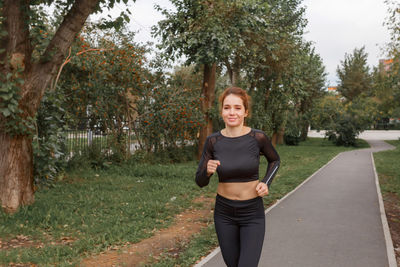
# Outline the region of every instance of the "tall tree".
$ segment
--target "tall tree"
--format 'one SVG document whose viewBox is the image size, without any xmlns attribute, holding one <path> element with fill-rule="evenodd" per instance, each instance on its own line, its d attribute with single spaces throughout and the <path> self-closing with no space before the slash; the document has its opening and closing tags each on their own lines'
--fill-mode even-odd
<svg viewBox="0 0 400 267">
<path fill-rule="evenodd" d="M 323 91 L 325 83 L 326 72 L 321 57 L 315 53 L 315 49 L 308 43 L 306 43 L 303 48 L 303 52 L 299 65 L 299 82 L 298 86 L 302 88 L 301 93 L 298 98 L 297 107 L 297 118 L 299 121 L 299 127 L 301 131 L 300 141 L 305 141 L 307 137 L 311 116 L 311 111 L 317 100 L 323 96 Z"/>
<path fill-rule="evenodd" d="M 340 80 L 337 91 L 348 100 L 351 101 L 362 93 L 370 91 L 372 83 L 371 76 L 369 68 L 367 64 L 367 59 L 368 55 L 365 51 L 365 46 L 360 49 L 355 48 L 352 54 L 346 54 L 344 61 L 341 61 L 341 66 L 338 66 L 337 70 L 337 74 Z"/>
<path fill-rule="evenodd" d="M 385 24 L 390 32 L 391 40 L 388 46 L 391 57 L 398 56 L 400 52 L 400 4 L 398 1 L 392 0 L 385 0 L 385 2 L 387 6 L 388 16 L 386 19 Z"/>
<path fill-rule="evenodd" d="M 55 0 L 51 1 L 45 0 L 32 1 L 24 0 L 5 0 L 0 2 L 0 90 L 1 94 L 0 103 L 0 200 L 2 208 L 7 212 L 15 212 L 20 205 L 30 204 L 34 202 L 33 178 L 32 131 L 32 122 L 36 114 L 43 95 L 50 85 L 57 74 L 69 48 L 90 14 L 94 12 L 99 12 L 105 7 L 110 8 L 122 0 Z M 55 33 L 47 43 L 39 34 L 46 14 L 38 11 L 42 5 L 51 5 L 62 14 L 62 21 L 59 25 L 55 25 Z M 126 15 L 122 14 L 116 21 L 103 24 L 105 26 L 120 25 Z M 127 0 L 123 0 L 126 4 Z"/>
<path fill-rule="evenodd" d="M 251 47 L 253 51 L 246 55 L 242 65 L 249 83 L 249 91 L 256 96 L 257 101 L 262 101 L 263 110 L 258 111 L 264 113 L 269 114 L 270 124 L 272 131 L 272 140 L 273 144 L 283 142 L 283 136 L 288 104 L 295 92 L 301 89 L 293 85 L 293 77 L 291 78 L 294 69 L 300 66 L 295 63 L 295 59 L 301 46 L 303 31 L 306 24 L 304 17 L 305 8 L 300 5 L 301 1 L 297 0 L 289 1 L 274 1 L 268 0 L 263 2 L 268 5 L 260 19 L 266 23 L 263 27 L 258 27 L 259 30 L 253 39 L 254 41 L 247 44 L 247 47 Z M 265 122 L 260 125 L 264 129 L 267 123 Z"/>
<path fill-rule="evenodd" d="M 160 47 L 165 49 L 165 54 L 170 58 L 176 58 L 185 55 L 187 64 L 195 64 L 203 67 L 203 76 L 201 102 L 201 107 L 204 114 L 206 125 L 200 130 L 198 158 L 200 157 L 203 145 L 207 136 L 212 133 L 212 118 L 209 114 L 215 99 L 215 92 L 216 72 L 217 64 L 231 53 L 231 48 L 232 38 L 229 34 L 228 28 L 232 26 L 227 23 L 226 17 L 229 13 L 227 2 L 222 0 L 211 1 L 207 0 L 171 0 L 172 4 L 176 7 L 176 12 L 169 11 L 158 6 L 155 7 L 167 17 L 158 23 L 158 26 L 153 28 L 153 35 L 161 38 Z"/>
<path fill-rule="evenodd" d="M 391 41 L 388 45 L 389 51 L 389 56 L 393 58 L 393 63 L 390 70 L 388 74 L 387 85 L 390 86 L 393 91 L 393 103 L 395 107 L 394 110 L 393 116 L 400 117 L 400 4 L 398 1 L 390 0 L 384 0 L 388 7 L 388 13 L 389 15 L 385 23 L 390 32 Z"/>
</svg>

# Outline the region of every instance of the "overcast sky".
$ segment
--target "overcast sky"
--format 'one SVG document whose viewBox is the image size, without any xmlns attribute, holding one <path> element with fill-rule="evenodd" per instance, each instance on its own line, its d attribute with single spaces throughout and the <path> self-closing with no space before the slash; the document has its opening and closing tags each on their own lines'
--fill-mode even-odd
<svg viewBox="0 0 400 267">
<path fill-rule="evenodd" d="M 368 61 L 370 67 L 377 65 L 380 58 L 384 58 L 382 51 L 384 44 L 388 42 L 390 38 L 387 30 L 383 23 L 387 15 L 386 6 L 382 0 L 304 0 L 302 5 L 306 6 L 306 17 L 308 21 L 308 25 L 306 29 L 305 40 L 313 41 L 317 52 L 322 58 L 328 74 L 328 85 L 333 86 L 337 84 L 337 80 L 336 71 L 337 67 L 344 58 L 345 53 L 351 53 L 356 48 L 364 47 L 369 56 Z M 156 3 L 163 7 L 173 8 L 172 4 L 167 0 L 136 0 L 135 4 L 131 4 L 131 9 L 133 16 L 129 27 L 133 30 L 138 31 L 135 42 L 141 42 L 154 41 L 151 37 L 151 26 L 164 17 L 154 9 L 154 4 Z"/>
</svg>

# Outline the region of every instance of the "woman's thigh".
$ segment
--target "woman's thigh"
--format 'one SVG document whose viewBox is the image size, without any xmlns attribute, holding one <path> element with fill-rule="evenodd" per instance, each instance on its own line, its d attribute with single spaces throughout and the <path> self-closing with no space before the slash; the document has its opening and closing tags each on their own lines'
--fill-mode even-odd
<svg viewBox="0 0 400 267">
<path fill-rule="evenodd" d="M 238 225 L 234 222 L 221 216 L 216 215 L 214 218 L 214 222 L 219 244 L 223 258 L 225 262 L 228 267 L 237 267 L 238 262 L 240 253 L 240 230 Z"/>
<path fill-rule="evenodd" d="M 261 254 L 263 244 L 264 240 L 265 230 L 265 217 L 258 217 L 253 219 L 249 222 L 245 224 L 240 226 L 240 253 L 238 267 L 254 267 L 258 266 L 258 264 Z"/>
</svg>

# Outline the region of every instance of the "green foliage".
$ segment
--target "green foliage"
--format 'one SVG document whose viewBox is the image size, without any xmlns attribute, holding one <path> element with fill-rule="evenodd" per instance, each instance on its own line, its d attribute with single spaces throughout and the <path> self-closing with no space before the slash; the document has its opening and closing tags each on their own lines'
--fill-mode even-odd
<svg viewBox="0 0 400 267">
<path fill-rule="evenodd" d="M 175 13 L 156 5 L 156 9 L 161 12 L 167 18 L 160 21 L 157 26 L 152 27 L 152 32 L 155 37 L 158 37 L 162 40 L 158 47 L 165 49 L 165 56 L 171 59 L 185 55 L 187 64 L 211 64 L 219 61 L 231 54 L 232 38 L 229 29 L 235 26 L 228 23 L 228 6 L 235 4 L 220 0 L 211 2 L 199 0 L 192 1 L 172 0 L 172 4 L 177 8 Z"/>
<path fill-rule="evenodd" d="M 113 153 L 113 160 L 118 161 L 126 160 L 128 153 L 126 147 L 126 134 L 125 129 L 133 126 L 138 114 L 136 104 L 140 94 L 149 85 L 148 78 L 150 74 L 147 68 L 143 66 L 146 60 L 144 55 L 146 51 L 144 47 L 132 42 L 133 33 L 128 32 L 96 31 L 90 24 L 81 35 L 77 37 L 71 52 L 70 62 L 63 69 L 58 85 L 66 97 L 63 105 L 70 116 L 68 126 L 72 129 L 79 129 L 87 127 L 93 131 L 99 131 L 109 136 L 108 141 Z"/>
<path fill-rule="evenodd" d="M 85 149 L 84 149 L 76 153 L 68 160 L 67 165 L 67 170 L 83 170 L 88 168 L 92 168 L 96 170 L 109 168 L 112 162 L 110 156 L 106 151 L 102 150 L 102 146 L 98 143 L 93 143 Z M 119 156 L 119 151 L 114 150 L 117 156 L 113 155 L 114 159 Z"/>
<path fill-rule="evenodd" d="M 375 69 L 373 75 L 374 84 L 373 89 L 373 95 L 376 101 L 377 108 L 379 112 L 378 120 L 389 120 L 389 118 L 400 118 L 400 61 L 399 63 L 400 54 L 394 58 L 389 60 L 389 69 L 384 69 L 382 65 Z"/>
<path fill-rule="evenodd" d="M 6 77 L 2 79 L 0 90 L 0 96 L 1 100 L 0 105 L 0 111 L 2 115 L 6 118 L 10 118 L 14 114 L 18 113 L 19 109 L 18 108 L 18 101 L 20 98 L 19 90 L 20 92 L 20 87 L 23 83 L 22 79 L 18 78 L 18 72 L 14 77 L 10 72 Z"/>
<path fill-rule="evenodd" d="M 300 140 L 301 131 L 299 126 L 299 122 L 293 112 L 291 112 L 288 117 L 285 130 L 284 139 L 286 145 L 292 145 L 296 146 L 299 144 Z"/>
<path fill-rule="evenodd" d="M 400 29 L 400 4 L 395 1 L 387 0 L 385 2 L 388 8 L 388 16 L 386 19 L 385 23 L 391 35 L 391 40 L 387 45 L 387 55 L 390 59 L 385 60 L 386 66 L 382 64 L 375 68 L 373 74 L 373 91 L 372 93 L 376 100 L 376 104 L 379 111 L 379 115 L 377 119 L 377 127 L 381 127 L 381 122 L 387 122 L 382 125 L 387 129 L 390 118 L 400 118 Z M 389 126 L 397 127 L 393 124 Z"/>
<path fill-rule="evenodd" d="M 0 80 L 0 115 L 1 123 L 0 128 L 11 135 L 31 135 L 34 130 L 34 118 L 36 110 L 27 112 L 21 108 L 27 103 L 19 103 L 21 100 L 20 94 L 26 78 L 25 68 L 32 69 L 32 64 L 36 63 L 41 59 L 48 46 L 52 37 L 71 8 L 76 1 L 70 0 L 35 0 L 23 5 L 23 19 L 26 24 L 29 36 L 27 46 L 30 53 L 22 55 L 27 59 L 22 66 L 17 66 L 21 69 L 14 70 L 15 66 L 10 66 L 10 62 L 0 62 L 3 67 L 3 74 Z M 8 42 L 8 34 L 4 26 L 5 17 L 9 14 L 3 14 L 3 0 L 0 4 L 1 15 L 0 16 L 0 41 Z M 127 4 L 128 0 L 100 0 L 95 11 L 99 12 L 106 7 L 110 9 L 117 3 L 123 3 Z M 122 24 L 129 19 L 125 12 L 122 12 L 120 16 L 113 21 L 108 23 L 107 28 L 113 27 L 120 30 Z M 10 55 L 3 46 L 0 50 L 1 54 L 5 53 L 5 61 L 10 61 Z M 52 6 L 55 10 L 54 14 L 49 14 L 44 9 L 44 5 Z"/>
<path fill-rule="evenodd" d="M 360 49 L 354 49 L 353 54 L 345 54 L 345 60 L 341 62 L 341 66 L 337 68 L 337 74 L 340 80 L 337 90 L 348 100 L 351 101 L 362 93 L 365 92 L 370 93 L 372 84 L 371 75 L 367 63 L 367 59 L 368 55 L 365 51 L 365 46 Z"/>
<path fill-rule="evenodd" d="M 28 115 L 23 113 L 19 106 L 18 102 L 21 98 L 20 93 L 21 86 L 24 84 L 24 80 L 21 77 L 23 72 L 19 69 L 12 73 L 7 73 L 6 77 L 0 77 L 0 129 L 7 133 L 11 135 L 32 135 L 34 128 L 33 123 L 34 119 Z"/>
<path fill-rule="evenodd" d="M 169 77 L 164 74 L 161 69 L 155 69 L 158 71 L 153 75 L 152 82 L 141 93 L 141 95 L 136 102 L 139 119 L 139 125 L 134 129 L 141 149 L 157 153 L 164 149 L 176 149 L 179 147 L 183 147 L 189 142 L 196 140 L 196 136 L 203 123 L 203 119 L 200 110 L 200 90 L 199 86 L 201 77 L 195 71 L 194 67 L 184 67 L 176 69 Z M 158 57 L 153 64 L 157 64 L 161 62 Z"/>
<path fill-rule="evenodd" d="M 127 161 L 133 163 L 164 164 L 169 163 L 173 164 L 174 163 L 182 163 L 194 160 L 196 157 L 197 150 L 197 146 L 186 145 L 181 147 L 167 147 L 160 149 L 156 152 L 148 152 L 144 150 L 139 150 L 134 153 Z"/>
<path fill-rule="evenodd" d="M 125 11 L 121 11 L 121 13 L 115 18 L 113 18 L 109 15 L 107 19 L 103 18 L 97 23 L 96 27 L 100 29 L 114 29 L 117 31 L 121 30 L 126 23 L 129 23 L 130 19 L 128 15 L 132 15 L 129 9 L 128 2 L 134 2 L 137 0 L 100 0 L 95 8 L 94 13 L 100 13 L 105 10 L 110 10 L 114 8 L 117 4 L 125 4 Z M 32 9 L 36 9 L 43 10 L 43 5 L 51 6 L 54 11 L 55 9 L 55 16 L 57 19 L 57 23 L 53 25 L 58 26 L 62 22 L 62 18 L 67 15 L 68 12 L 75 3 L 75 0 L 35 0 L 30 3 Z M 41 16 L 41 19 L 45 18 L 45 16 Z"/>
<path fill-rule="evenodd" d="M 252 105 L 252 116 L 247 123 L 253 127 L 262 129 L 269 132 L 284 128 L 287 118 L 287 111 L 295 105 L 298 113 L 302 117 L 309 113 L 315 99 L 321 96 L 321 91 L 325 81 L 325 71 L 320 57 L 316 54 L 310 43 L 306 43 L 302 39 L 303 30 L 306 24 L 304 17 L 305 10 L 301 5 L 301 1 L 212 1 L 187 1 L 177 0 L 172 2 L 177 11 L 172 12 L 157 6 L 157 9 L 165 15 L 166 19 L 159 22 L 157 26 L 153 28 L 153 35 L 160 38 L 163 43 L 159 46 L 164 49 L 167 58 L 175 58 L 185 55 L 186 63 L 207 64 L 217 62 L 220 66 L 218 74 L 229 76 L 229 81 L 223 85 L 224 89 L 229 83 L 247 89 L 253 100 Z M 216 103 L 212 109 L 208 111 L 215 128 L 220 128 L 224 125 L 219 119 L 219 113 Z M 302 127 L 307 123 L 304 119 Z"/>
<path fill-rule="evenodd" d="M 369 128 L 373 123 L 377 115 L 377 111 L 373 99 L 362 96 L 354 99 L 350 102 L 341 101 L 338 96 L 330 96 L 328 95 L 322 99 L 314 109 L 312 118 L 313 122 L 313 127 L 319 130 L 327 130 L 326 136 L 337 145 L 352 146 L 356 146 L 356 139 L 359 133 Z"/>
<path fill-rule="evenodd" d="M 52 185 L 55 180 L 63 175 L 67 162 L 66 147 L 67 139 L 65 111 L 62 107 L 64 96 L 58 91 L 48 91 L 44 96 L 40 107 L 37 114 L 36 124 L 37 130 L 33 143 L 34 167 L 34 177 L 36 184 Z"/>
<path fill-rule="evenodd" d="M 388 48 L 390 56 L 394 57 L 398 57 L 398 56 L 400 52 L 400 3 L 397 2 L 399 1 L 390 0 L 386 0 L 384 1 L 387 6 L 388 16 L 386 19 L 384 24 L 386 25 L 390 33 L 391 42 L 388 44 Z"/>
</svg>

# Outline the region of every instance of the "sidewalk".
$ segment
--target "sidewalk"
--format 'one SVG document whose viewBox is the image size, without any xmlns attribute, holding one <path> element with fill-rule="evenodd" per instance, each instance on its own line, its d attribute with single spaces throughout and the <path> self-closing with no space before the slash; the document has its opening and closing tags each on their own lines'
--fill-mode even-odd
<svg viewBox="0 0 400 267">
<path fill-rule="evenodd" d="M 396 267 L 395 255 L 390 253 L 391 240 L 387 233 L 386 217 L 381 216 L 380 193 L 377 189 L 371 152 L 390 149 L 390 145 L 381 141 L 370 140 L 371 149 L 363 149 L 341 153 L 328 164 L 315 173 L 303 184 L 272 207 L 266 211 L 266 236 L 259 267 L 288 267 L 292 266 L 301 267 Z M 196 266 L 212 267 L 217 266 L 225 266 L 218 248 Z"/>
<path fill-rule="evenodd" d="M 358 137 L 358 138 L 368 140 L 399 140 L 400 136 L 400 130 L 368 130 L 361 132 Z M 319 131 L 319 132 L 315 130 L 309 130 L 308 135 L 308 137 L 315 137 L 324 138 L 325 136 L 325 131 L 323 130 Z"/>
</svg>

